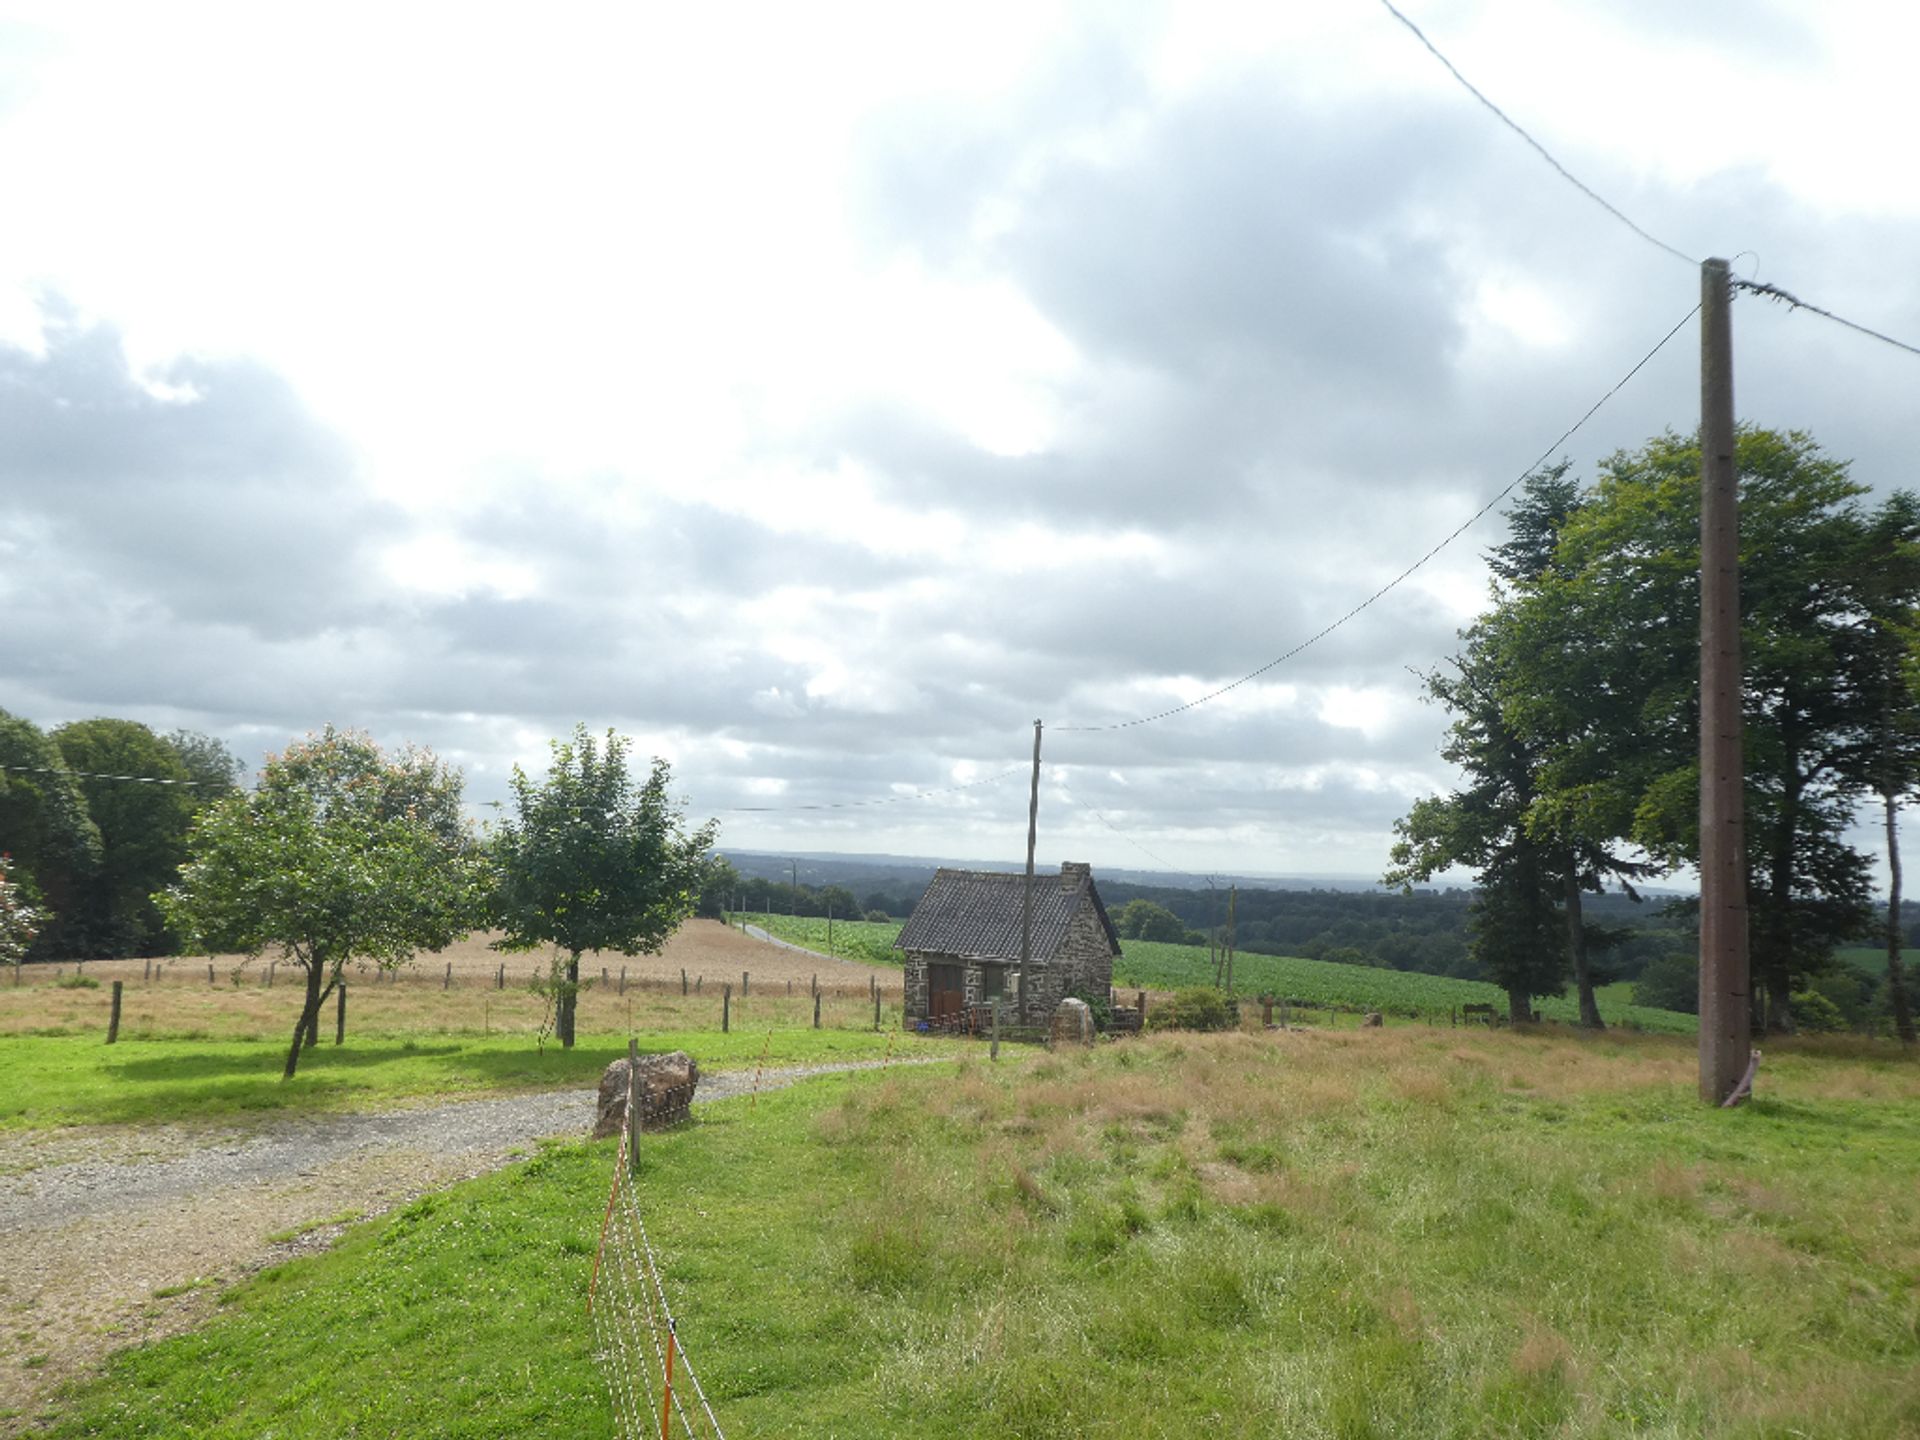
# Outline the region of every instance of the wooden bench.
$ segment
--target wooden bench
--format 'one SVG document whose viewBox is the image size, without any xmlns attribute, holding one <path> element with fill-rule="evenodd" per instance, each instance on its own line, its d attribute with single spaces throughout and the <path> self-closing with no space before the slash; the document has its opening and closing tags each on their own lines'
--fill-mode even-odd
<svg viewBox="0 0 1920 1440">
<path fill-rule="evenodd" d="M 1498 1024 L 1498 1014 L 1495 1006 L 1489 1002 L 1485 1004 L 1467 1004 L 1462 1007 L 1463 1024 L 1484 1023 L 1490 1028 Z"/>
</svg>

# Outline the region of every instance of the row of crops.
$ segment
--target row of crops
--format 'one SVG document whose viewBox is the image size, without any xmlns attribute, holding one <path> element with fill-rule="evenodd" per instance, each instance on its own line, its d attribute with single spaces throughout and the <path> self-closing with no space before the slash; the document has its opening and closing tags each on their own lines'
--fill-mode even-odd
<svg viewBox="0 0 1920 1440">
<path fill-rule="evenodd" d="M 1349 1011 L 1375 1010 L 1404 1017 L 1441 1017 L 1469 1004 L 1493 1004 L 1502 1015 L 1508 1007 L 1504 990 L 1484 982 L 1297 958 L 1241 953 L 1234 958 L 1234 992 L 1248 998 L 1270 995 L 1318 1007 Z M 870 963 L 899 966 L 900 954 L 891 947 L 901 927 L 897 922 L 833 922 L 829 952 L 828 922 L 823 919 L 743 916 L 778 937 L 812 949 Z M 1204 948 L 1155 942 L 1127 941 L 1115 966 L 1116 987 L 1166 990 L 1213 983 L 1213 964 Z M 1598 996 L 1602 1015 L 1608 1022 L 1663 1033 L 1694 1033 L 1698 1024 L 1692 1015 L 1631 1005 L 1620 992 L 1626 987 L 1612 987 Z M 1577 1003 L 1571 995 L 1542 999 L 1536 1006 L 1546 1018 L 1571 1022 L 1578 1018 Z"/>
</svg>

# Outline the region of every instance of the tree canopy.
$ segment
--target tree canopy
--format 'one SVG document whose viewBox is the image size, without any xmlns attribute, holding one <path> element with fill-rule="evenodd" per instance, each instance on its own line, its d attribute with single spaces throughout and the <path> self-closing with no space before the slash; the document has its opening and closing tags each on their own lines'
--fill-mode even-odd
<svg viewBox="0 0 1920 1440">
<path fill-rule="evenodd" d="M 630 742 L 610 729 L 600 742 L 581 724 L 569 740 L 553 740 L 547 774 L 537 784 L 517 765 L 512 778 L 513 808 L 501 821 L 490 845 L 494 881 L 490 914 L 503 935 L 496 944 L 508 950 L 555 946 L 555 1029 L 564 1047 L 574 1043 L 580 955 L 589 951 L 656 953 L 696 906 L 716 828 L 711 822 L 688 833 L 670 793 L 671 771 L 666 761 L 656 758 L 646 779 L 636 783 L 627 763 Z"/>
<path fill-rule="evenodd" d="M 457 822 L 462 777 L 424 750 L 408 749 L 390 758 L 366 735 L 331 728 L 266 759 L 254 791 L 234 793 L 205 810 L 194 823 L 178 884 L 158 898 L 162 911 L 189 943 L 208 952 L 237 951 L 254 957 L 273 946 L 305 970 L 306 996 L 283 1073 L 295 1075 L 304 1034 L 312 1043 L 320 1007 L 338 983 L 349 958 L 394 968 L 421 950 L 441 949 L 471 928 L 481 908 L 485 870 L 465 826 Z"/>
</svg>

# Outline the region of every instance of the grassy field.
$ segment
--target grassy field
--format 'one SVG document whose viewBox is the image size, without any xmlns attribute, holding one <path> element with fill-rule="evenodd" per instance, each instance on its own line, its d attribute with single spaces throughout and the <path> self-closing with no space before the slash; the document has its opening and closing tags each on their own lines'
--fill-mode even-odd
<svg viewBox="0 0 1920 1440">
<path fill-rule="evenodd" d="M 760 927 L 779 938 L 821 952 L 870 964 L 900 968 L 903 963 L 902 953 L 891 948 L 901 928 L 901 922 L 832 921 L 830 942 L 827 920 L 817 918 L 743 914 L 735 918 Z"/>
<path fill-rule="evenodd" d="M 1883 977 L 1887 974 L 1887 953 L 1884 946 L 1844 947 L 1836 952 L 1839 959 L 1852 964 L 1874 976 Z M 1902 959 L 1909 975 L 1920 974 L 1920 950 L 1903 948 Z"/>
<path fill-rule="evenodd" d="M 646 1141 L 642 1192 L 687 1346 L 730 1434 L 856 1437 L 1275 1435 L 1307 1437 L 1911 1437 L 1920 1428 L 1920 1067 L 1884 1048 L 1808 1042 L 1769 1048 L 1755 1104 L 1725 1113 L 1695 1103 L 1692 1047 L 1665 1037 L 1402 1029 L 1144 1038 L 1067 1056 L 1025 1052 L 995 1065 L 827 1079 L 744 1104 L 709 1106 L 690 1127 Z M 60 1406 L 55 1436 L 609 1436 L 613 1425 L 580 1313 L 613 1154 L 611 1144 L 566 1146 L 353 1230 L 338 1250 L 260 1274 L 199 1331 L 121 1356 Z"/>
<path fill-rule="evenodd" d="M 826 996 L 816 1031 L 809 998 L 757 991 L 730 999 L 730 1033 L 720 1034 L 722 1000 L 717 983 L 685 998 L 674 990 L 590 986 L 581 996 L 579 1044 L 570 1052 L 539 1038 L 546 1002 L 522 987 L 501 990 L 422 983 L 350 986 L 346 1042 L 335 1047 L 333 1006 L 323 1015 L 322 1044 L 306 1053 L 292 1083 L 279 1078 L 301 996 L 294 986 L 135 982 L 127 983 L 119 1042 L 105 1045 L 110 988 L 69 988 L 50 983 L 0 987 L 0 1131 L 83 1123 L 131 1123 L 186 1118 L 214 1120 L 278 1110 L 369 1109 L 423 1097 L 451 1097 L 593 1084 L 634 1033 L 645 1050 L 687 1049 L 709 1070 L 755 1064 L 764 1052 L 770 1065 L 880 1058 L 901 1021 L 898 996 L 883 1005 L 881 1031 L 875 1032 L 873 1004 L 860 994 Z"/>
<path fill-rule="evenodd" d="M 1483 982 L 1296 958 L 1246 954 L 1235 956 L 1235 992 L 1247 997 L 1270 994 L 1342 1010 L 1380 1010 L 1390 1015 L 1445 1019 L 1453 1008 L 1470 1004 L 1495 1004 L 1503 1015 L 1507 1007 L 1505 991 Z M 1205 949 L 1129 940 L 1115 966 L 1116 986 L 1167 989 L 1211 982 L 1212 974 Z M 1698 1029 L 1692 1015 L 1633 1006 L 1615 988 L 1598 996 L 1604 1020 L 1656 1032 L 1690 1034 Z M 1578 1020 L 1577 1001 L 1569 994 L 1535 1002 L 1545 1018 L 1567 1021 Z"/>
<path fill-rule="evenodd" d="M 1235 991 L 1247 997 L 1271 994 L 1343 1012 L 1377 1010 L 1403 1017 L 1443 1018 L 1466 1004 L 1495 1004 L 1503 1015 L 1507 1007 L 1505 992 L 1487 983 L 1304 959 L 1242 953 L 1235 958 Z M 1143 941 L 1126 941 L 1114 969 L 1116 987 L 1162 990 L 1212 983 L 1212 967 L 1204 948 Z M 1613 986 L 1597 992 L 1603 1019 L 1657 1033 L 1692 1034 L 1698 1029 L 1694 1016 L 1632 1005 L 1627 987 Z M 897 923 L 835 922 L 835 953 L 876 963 L 899 964 L 899 952 L 889 949 L 901 926 Z M 825 951 L 825 921 L 774 916 L 769 929 L 773 935 Z M 1577 1021 L 1577 1001 L 1571 995 L 1545 999 L 1537 1006 L 1548 1019 Z M 768 925 L 763 916 L 751 923 Z"/>
</svg>

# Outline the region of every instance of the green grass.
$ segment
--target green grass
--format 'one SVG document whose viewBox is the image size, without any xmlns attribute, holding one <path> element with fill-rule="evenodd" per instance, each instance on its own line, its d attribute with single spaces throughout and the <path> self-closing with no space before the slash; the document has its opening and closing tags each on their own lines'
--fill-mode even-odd
<svg viewBox="0 0 1920 1440">
<path fill-rule="evenodd" d="M 1247 997 L 1269 994 L 1345 1011 L 1378 1010 L 1394 1015 L 1445 1018 L 1453 1008 L 1471 1004 L 1494 1004 L 1503 1016 L 1508 1008 L 1505 991 L 1483 982 L 1296 958 L 1242 953 L 1235 956 L 1235 991 Z M 1115 967 L 1115 986 L 1161 989 L 1212 983 L 1212 969 L 1204 948 L 1128 940 Z M 1615 988 L 1598 993 L 1603 1019 L 1655 1032 L 1689 1034 L 1698 1030 L 1695 1016 L 1635 1006 Z M 1568 1021 L 1578 1020 L 1577 1000 L 1571 995 L 1537 1001 L 1537 1007 L 1546 1018 Z"/>
<path fill-rule="evenodd" d="M 1884 946 L 1844 947 L 1836 952 L 1838 958 L 1855 966 L 1873 976 L 1884 978 L 1887 972 L 1887 953 Z M 1902 948 L 1903 963 L 1909 975 L 1920 974 L 1920 949 Z"/>
<path fill-rule="evenodd" d="M 0 1130 L 92 1123 L 118 1124 L 229 1119 L 272 1111 L 365 1110 L 417 1099 L 593 1085 L 606 1065 L 627 1052 L 625 1034 L 583 1034 L 571 1051 L 549 1041 L 542 1052 L 528 1035 L 490 1036 L 425 1033 L 354 1038 L 338 1049 L 328 1042 L 306 1053 L 292 1082 L 280 1079 L 287 1044 L 282 1040 L 126 1039 L 107 1047 L 99 1035 L 13 1035 L 0 1038 Z M 728 1035 L 713 1031 L 640 1031 L 642 1051 L 688 1050 L 708 1071 L 754 1065 L 766 1050 L 769 1065 L 882 1058 L 890 1035 L 869 1030 L 788 1028 L 753 1027 L 751 1010 L 743 1003 L 739 1023 Z"/>
<path fill-rule="evenodd" d="M 1269 993 L 1343 1011 L 1379 1010 L 1400 1016 L 1437 1018 L 1467 1004 L 1495 1004 L 1503 1015 L 1507 1008 L 1505 992 L 1487 983 L 1330 962 L 1242 953 L 1235 958 L 1235 992 L 1248 997 Z M 1212 982 L 1212 967 L 1205 948 L 1157 942 L 1125 941 L 1114 971 L 1115 987 L 1167 990 Z M 1632 1005 L 1629 985 L 1602 987 L 1596 992 L 1604 1019 L 1659 1033 L 1690 1034 L 1698 1030 L 1695 1016 Z M 834 922 L 835 953 L 876 964 L 900 965 L 900 953 L 890 948 L 901 927 L 898 922 Z M 814 919 L 747 917 L 779 938 L 826 951 L 826 921 Z M 1537 1005 L 1544 1017 L 1571 1022 L 1578 1019 L 1577 1000 L 1572 995 L 1546 998 Z"/>
<path fill-rule="evenodd" d="M 742 913 L 733 917 L 764 929 L 777 938 L 817 951 L 870 964 L 901 968 L 903 961 L 902 953 L 891 948 L 902 926 L 900 922 L 833 921 L 830 950 L 827 920 L 821 918 L 772 916 Z"/>
<path fill-rule="evenodd" d="M 1896 1437 L 1920 1430 L 1920 1071 L 1863 1046 L 1770 1048 L 1758 1102 L 1732 1113 L 1702 1109 L 1691 1095 L 1691 1047 L 1667 1039 L 1402 1030 L 1155 1038 L 1074 1054 L 816 1081 L 745 1105 L 721 1104 L 644 1147 L 643 1200 L 689 1351 L 730 1434 L 816 1437 L 1287 1435 L 1305 1437 Z M 54 1436 L 602 1437 L 613 1431 L 581 1308 L 613 1154 L 612 1143 L 565 1146 L 352 1230 L 336 1251 L 261 1273 L 201 1330 L 118 1356 L 101 1378 L 60 1399 Z"/>
</svg>

